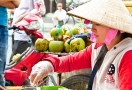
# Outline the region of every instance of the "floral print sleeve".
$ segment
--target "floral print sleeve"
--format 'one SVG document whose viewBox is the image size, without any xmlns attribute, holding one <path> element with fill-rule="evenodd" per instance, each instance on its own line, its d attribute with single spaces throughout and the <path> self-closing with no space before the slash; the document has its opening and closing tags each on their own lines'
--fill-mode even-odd
<svg viewBox="0 0 132 90">
<path fill-rule="evenodd" d="M 34 9 L 30 12 L 36 14 L 44 15 L 46 11 L 44 0 L 33 0 L 34 2 L 35 9 Z"/>
</svg>

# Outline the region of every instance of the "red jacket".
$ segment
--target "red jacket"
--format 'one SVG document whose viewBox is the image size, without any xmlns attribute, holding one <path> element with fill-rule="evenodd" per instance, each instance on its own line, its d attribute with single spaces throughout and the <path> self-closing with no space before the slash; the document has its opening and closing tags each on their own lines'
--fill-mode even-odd
<svg viewBox="0 0 132 90">
<path fill-rule="evenodd" d="M 51 55 L 49 56 L 47 57 L 49 58 L 43 58 L 47 60 L 48 60 L 52 63 L 54 67 L 54 71 L 57 72 L 68 72 L 79 69 L 91 68 L 91 57 L 92 47 L 91 45 L 87 47 L 83 50 L 74 54 L 75 55 L 70 55 L 62 57 L 58 57 L 60 58 Z M 120 65 L 119 70 L 120 90 L 132 90 L 132 50 L 131 50 L 126 53 L 125 54 L 122 59 Z M 100 46 L 102 45 L 100 44 L 96 44 L 95 49 L 99 47 Z"/>
</svg>

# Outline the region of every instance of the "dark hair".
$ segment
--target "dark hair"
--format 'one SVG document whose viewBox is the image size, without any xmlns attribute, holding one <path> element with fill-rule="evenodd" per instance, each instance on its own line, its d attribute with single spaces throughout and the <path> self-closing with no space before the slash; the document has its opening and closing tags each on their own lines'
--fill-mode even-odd
<svg viewBox="0 0 132 90">
<path fill-rule="evenodd" d="M 63 7 L 63 3 L 62 2 L 58 2 L 57 5 L 60 4 L 62 4 Z"/>
<path fill-rule="evenodd" d="M 126 33 L 122 33 L 123 35 L 122 34 L 122 39 L 124 39 L 128 37 L 131 37 L 132 39 L 132 34 L 128 33 L 124 32 Z"/>
</svg>

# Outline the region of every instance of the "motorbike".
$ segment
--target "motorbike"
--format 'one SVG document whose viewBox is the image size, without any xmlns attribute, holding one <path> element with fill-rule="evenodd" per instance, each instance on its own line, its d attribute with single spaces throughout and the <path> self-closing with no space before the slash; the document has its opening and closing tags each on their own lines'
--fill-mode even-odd
<svg viewBox="0 0 132 90">
<path fill-rule="evenodd" d="M 22 21 L 11 27 L 8 29 L 12 29 L 16 31 L 21 30 L 25 30 L 25 31 L 30 38 L 31 47 L 28 47 L 23 53 L 19 55 L 20 56 L 16 58 L 15 61 L 13 61 L 6 65 L 5 71 L 4 72 L 5 74 L 6 86 L 21 86 L 25 84 L 29 84 L 29 82 L 28 78 L 32 69 L 33 66 L 37 63 L 42 60 L 42 58 L 46 56 L 46 54 L 44 54 L 37 52 L 34 46 L 35 42 L 38 38 L 43 38 L 43 37 L 42 33 L 38 32 L 37 30 L 41 28 L 39 28 L 40 26 L 38 21 L 40 18 L 41 17 L 34 15 L 27 15 Z"/>
</svg>

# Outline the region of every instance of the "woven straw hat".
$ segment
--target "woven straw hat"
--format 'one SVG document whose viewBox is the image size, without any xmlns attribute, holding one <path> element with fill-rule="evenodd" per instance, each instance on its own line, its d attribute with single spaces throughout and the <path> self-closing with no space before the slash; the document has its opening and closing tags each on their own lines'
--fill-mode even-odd
<svg viewBox="0 0 132 90">
<path fill-rule="evenodd" d="M 131 33 L 132 33 L 132 18 L 129 12 L 122 1 L 120 0 L 93 0 L 76 8 L 68 12 L 68 14 L 81 18 L 89 20 L 103 25 L 112 28 L 126 32 Z"/>
</svg>

